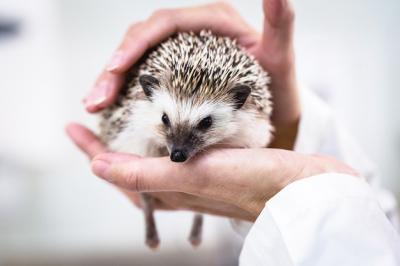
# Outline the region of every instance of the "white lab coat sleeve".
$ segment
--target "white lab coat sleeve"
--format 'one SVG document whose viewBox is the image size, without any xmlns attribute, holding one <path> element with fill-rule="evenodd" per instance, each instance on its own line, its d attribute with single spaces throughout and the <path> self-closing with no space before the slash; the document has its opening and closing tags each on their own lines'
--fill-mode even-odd
<svg viewBox="0 0 400 266">
<path fill-rule="evenodd" d="M 362 178 L 341 174 L 327 173 L 307 178 L 294 182 L 283 189 L 267 202 L 265 207 L 246 236 L 239 261 L 241 266 L 268 265 L 277 265 L 281 266 L 296 265 L 352 266 L 357 265 L 370 266 L 368 265 L 385 266 L 400 265 L 400 239 L 396 231 L 385 215 L 370 186 Z"/>
<path fill-rule="evenodd" d="M 377 168 L 374 163 L 370 161 L 358 144 L 335 117 L 331 108 L 308 89 L 302 89 L 300 94 L 302 111 L 302 115 L 294 150 L 297 152 L 308 154 L 323 154 L 332 156 L 341 161 L 349 165 L 363 176 L 371 186 L 378 201 L 385 213 L 397 230 L 400 228 L 399 216 L 397 203 L 393 194 L 381 187 Z"/>
</svg>

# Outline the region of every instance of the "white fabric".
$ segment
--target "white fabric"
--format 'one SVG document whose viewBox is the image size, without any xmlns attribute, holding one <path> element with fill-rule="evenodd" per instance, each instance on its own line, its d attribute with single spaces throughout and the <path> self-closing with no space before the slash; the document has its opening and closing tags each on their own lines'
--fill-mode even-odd
<svg viewBox="0 0 400 266">
<path fill-rule="evenodd" d="M 321 100 L 315 95 L 308 90 L 301 90 L 302 117 L 300 123 L 294 151 L 307 154 L 321 154 L 330 155 L 346 163 L 362 175 L 372 187 L 376 197 L 387 216 L 398 231 L 400 227 L 399 210 L 395 198 L 390 192 L 385 190 L 380 187 L 379 177 L 375 165 L 370 161 L 362 150 L 335 118 L 331 109 Z"/>
<path fill-rule="evenodd" d="M 266 206 L 254 224 L 236 221 L 232 221 L 233 228 L 243 236 L 247 234 L 240 257 L 240 265 L 383 265 L 400 265 L 399 253 L 400 249 L 399 238 L 395 228 L 398 228 L 398 212 L 396 202 L 392 194 L 380 188 L 374 165 L 369 161 L 360 149 L 344 130 L 339 126 L 330 109 L 320 100 L 308 91 L 302 91 L 301 97 L 302 105 L 302 115 L 295 147 L 297 152 L 310 154 L 314 153 L 331 155 L 347 163 L 364 176 L 370 185 L 358 178 L 340 174 L 331 173 L 312 177 L 297 181 L 285 188 L 267 202 Z"/>
<path fill-rule="evenodd" d="M 389 266 L 400 265 L 400 238 L 380 207 L 370 186 L 360 178 L 350 176 L 342 174 L 329 173 L 306 178 L 292 183 L 267 202 L 266 207 L 262 212 L 251 229 L 245 240 L 240 259 L 240 266 L 255 265 L 305 265 L 309 266 L 318 265 L 331 266 L 364 265 Z"/>
</svg>

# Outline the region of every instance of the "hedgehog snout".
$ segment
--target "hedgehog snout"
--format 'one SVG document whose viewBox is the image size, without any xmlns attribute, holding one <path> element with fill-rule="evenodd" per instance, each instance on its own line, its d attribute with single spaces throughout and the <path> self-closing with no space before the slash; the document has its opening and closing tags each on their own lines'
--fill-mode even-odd
<svg viewBox="0 0 400 266">
<path fill-rule="evenodd" d="M 189 160 L 194 154 L 196 152 L 197 140 L 192 131 L 188 129 L 183 129 L 179 129 L 167 136 L 167 144 L 170 155 L 171 161 L 175 162 L 182 163 Z"/>
<path fill-rule="evenodd" d="M 185 149 L 173 148 L 171 152 L 170 157 L 171 161 L 176 162 L 185 162 L 187 160 L 188 156 L 187 151 L 183 150 Z"/>
</svg>

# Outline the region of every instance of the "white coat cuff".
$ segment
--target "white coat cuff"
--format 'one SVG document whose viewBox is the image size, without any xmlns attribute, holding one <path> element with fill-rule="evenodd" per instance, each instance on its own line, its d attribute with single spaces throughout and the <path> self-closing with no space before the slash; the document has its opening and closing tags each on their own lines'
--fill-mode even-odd
<svg viewBox="0 0 400 266">
<path fill-rule="evenodd" d="M 279 192 L 266 203 L 266 208 L 271 214 L 277 224 L 284 226 L 294 221 L 295 218 L 298 218 L 308 210 L 313 209 L 320 206 L 324 207 L 325 204 L 329 202 L 335 202 L 338 200 L 349 197 L 354 198 L 363 198 L 367 197 L 375 199 L 369 185 L 361 178 L 344 174 L 332 173 L 325 173 L 295 181 L 287 186 Z M 263 218 L 258 217 L 257 221 Z"/>
<path fill-rule="evenodd" d="M 338 265 L 332 258 L 346 258 L 346 263 L 340 265 L 376 265 L 366 261 L 381 261 L 381 265 L 398 265 L 399 258 L 394 251 L 400 248 L 398 236 L 380 208 L 370 187 L 363 179 L 343 174 L 325 173 L 300 180 L 288 185 L 269 200 L 246 237 L 240 257 L 240 266 L 255 265 L 279 265 L 283 266 L 302 265 Z M 356 255 L 363 253 L 363 257 Z"/>
</svg>

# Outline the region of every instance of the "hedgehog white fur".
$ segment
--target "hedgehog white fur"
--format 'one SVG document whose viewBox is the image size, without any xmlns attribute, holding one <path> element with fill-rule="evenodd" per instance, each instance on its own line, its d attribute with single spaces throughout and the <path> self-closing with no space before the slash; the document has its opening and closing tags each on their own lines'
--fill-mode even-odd
<svg viewBox="0 0 400 266">
<path fill-rule="evenodd" d="M 178 33 L 151 50 L 130 70 L 123 88 L 115 104 L 103 111 L 100 126 L 102 139 L 111 150 L 132 153 L 144 156 L 164 156 L 169 155 L 172 161 L 183 162 L 209 147 L 218 144 L 238 148 L 256 148 L 265 147 L 270 143 L 273 129 L 270 120 L 272 108 L 268 86 L 270 79 L 259 63 L 232 39 L 215 35 L 209 31 L 204 30 L 199 33 Z M 146 242 L 151 247 L 157 247 L 159 242 L 153 216 L 153 199 L 145 193 L 143 198 L 146 226 Z M 200 240 L 202 217 L 196 214 L 190 240 L 194 244 L 198 244 Z"/>
</svg>

